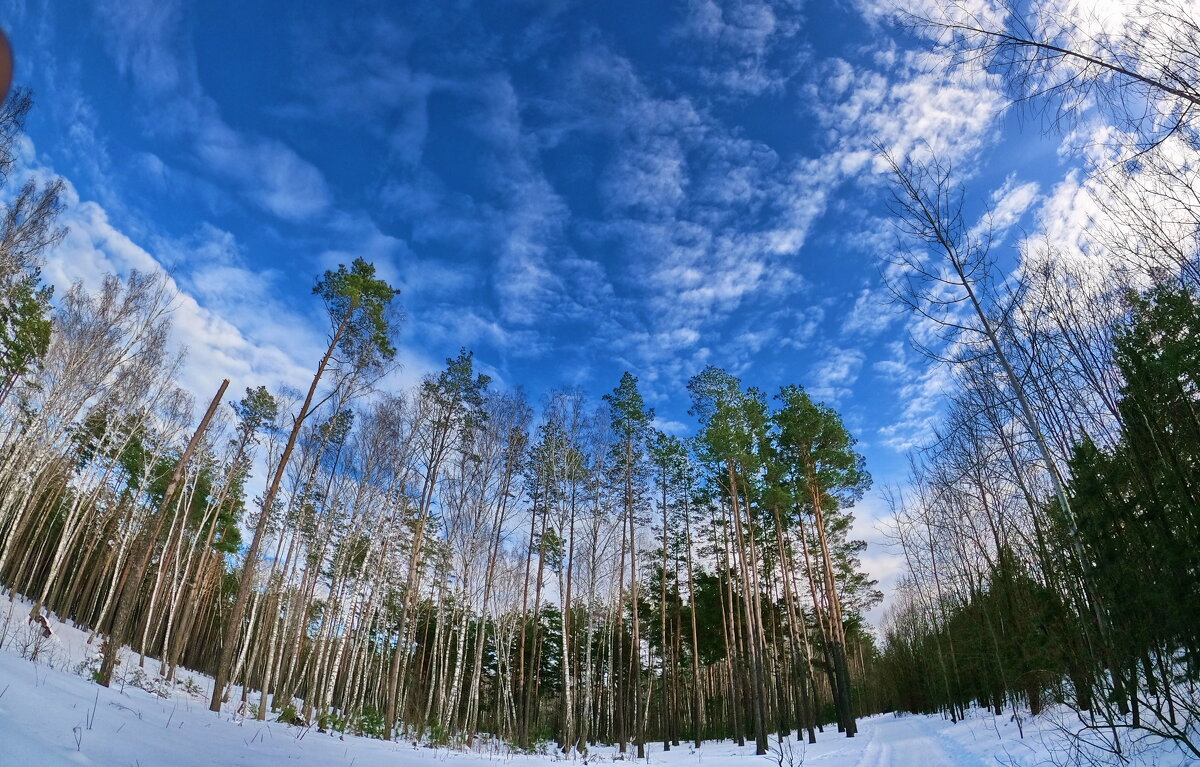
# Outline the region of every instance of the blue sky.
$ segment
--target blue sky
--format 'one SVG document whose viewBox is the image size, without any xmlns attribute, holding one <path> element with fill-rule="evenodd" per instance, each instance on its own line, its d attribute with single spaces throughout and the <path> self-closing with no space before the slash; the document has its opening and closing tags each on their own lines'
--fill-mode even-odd
<svg viewBox="0 0 1200 767">
<path fill-rule="evenodd" d="M 769 391 L 799 383 L 842 410 L 880 484 L 902 478 L 905 450 L 928 436 L 947 371 L 928 366 L 907 344 L 910 321 L 889 305 L 878 274 L 895 240 L 883 203 L 887 182 L 873 156 L 875 142 L 901 155 L 926 141 L 961 168 L 976 208 L 989 203 L 1014 234 L 1075 209 L 1079 189 L 1070 158 L 1032 122 L 1007 113 L 997 82 L 983 73 L 949 73 L 925 42 L 898 31 L 888 18 L 892 2 L 849 0 L 827 3 L 756 0 L 632 2 L 231 2 L 29 0 L 3 4 L 17 59 L 17 82 L 35 90 L 25 165 L 69 180 L 71 233 L 46 266 L 49 280 L 96 282 L 104 271 L 167 268 L 181 290 L 175 338 L 191 352 L 182 381 L 204 397 L 227 374 L 235 386 L 307 381 L 325 330 L 310 288 L 320 271 L 362 255 L 403 291 L 402 380 L 414 381 L 465 345 L 503 386 L 523 385 L 534 397 L 556 385 L 579 385 L 598 395 L 612 389 L 625 369 L 636 373 L 664 428 L 687 433 L 686 379 L 710 363 Z M 884 511 L 875 495 L 863 505 L 862 535 Z M 885 552 L 874 552 L 867 563 L 882 578 L 896 571 Z"/>
</svg>

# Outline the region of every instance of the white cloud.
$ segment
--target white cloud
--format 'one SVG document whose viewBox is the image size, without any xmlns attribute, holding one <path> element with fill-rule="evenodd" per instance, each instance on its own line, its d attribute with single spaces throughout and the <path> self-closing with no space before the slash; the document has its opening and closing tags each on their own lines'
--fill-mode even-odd
<svg viewBox="0 0 1200 767">
<path fill-rule="evenodd" d="M 653 218 L 671 217 L 687 200 L 688 174 L 683 149 L 676 138 L 662 135 L 650 135 L 634 146 L 621 151 L 617 158 L 607 170 L 601 182 L 602 193 L 609 210 L 618 215 L 641 215 Z"/>
<path fill-rule="evenodd" d="M 180 383 L 200 401 L 206 401 L 223 376 L 232 379 L 231 392 L 240 392 L 245 386 L 293 384 L 311 375 L 307 361 L 319 357 L 320 336 L 303 317 L 297 318 L 264 295 L 263 277 L 245 270 L 217 264 L 212 274 L 201 274 L 200 284 L 213 290 L 208 298 L 219 298 L 218 307 L 201 305 L 191 293 L 183 291 L 174 278 L 167 278 L 174 294 L 172 343 L 188 352 L 180 374 Z M 163 272 L 162 263 L 112 224 L 105 210 L 95 202 L 82 201 L 68 182 L 64 196 L 65 210 L 60 221 L 70 228 L 66 237 L 49 255 L 42 275 L 61 292 L 77 281 L 94 292 L 107 274 L 128 275 L 131 270 L 150 273 Z M 253 328 L 253 337 L 242 329 Z"/>
<path fill-rule="evenodd" d="M 1134 152 L 1133 142 L 1111 127 L 1094 126 L 1078 134 L 1087 146 L 1086 162 L 1096 170 L 1089 176 L 1077 168 L 1071 170 L 1040 200 L 1035 214 L 1036 233 L 1020 243 L 1023 269 L 1040 270 L 1050 266 L 1070 272 L 1078 290 L 1091 294 L 1113 289 L 1115 279 L 1132 286 L 1142 284 L 1154 268 L 1177 268 L 1182 260 L 1193 257 L 1197 243 L 1197 171 L 1200 152 L 1177 138 L 1165 140 L 1151 153 L 1140 154 L 1135 164 L 1121 163 L 1121 157 Z M 1076 137 L 1067 137 L 1063 146 L 1076 143 Z"/>
<path fill-rule="evenodd" d="M 888 298 L 883 291 L 864 287 L 855 299 L 854 304 L 843 321 L 841 332 L 846 335 L 859 335 L 869 337 L 877 335 L 887 329 L 898 316 L 897 310 L 889 304 Z"/>
<path fill-rule="evenodd" d="M 810 113 L 840 151 L 848 153 L 859 167 L 868 152 L 873 152 L 876 144 L 900 160 L 930 150 L 949 163 L 964 161 L 995 135 L 998 118 L 1007 104 L 996 77 L 980 71 L 963 68 L 948 68 L 944 56 L 918 51 L 896 51 L 892 64 L 884 65 L 863 62 L 856 65 L 838 58 L 822 62 L 809 90 Z"/>
<path fill-rule="evenodd" d="M 686 5 L 684 22 L 678 30 L 680 54 L 696 68 L 690 73 L 711 89 L 717 98 L 754 95 L 781 90 L 800 69 L 808 51 L 797 37 L 802 28 L 802 1 L 769 2 L 765 0 L 692 0 Z"/>
<path fill-rule="evenodd" d="M 297 74 L 293 87 L 304 102 L 311 105 L 317 116 L 342 128 L 361 125 L 372 137 L 384 140 L 392 152 L 392 157 L 410 168 L 420 163 L 429 128 L 428 97 L 439 89 L 453 86 L 444 79 L 416 69 L 407 62 L 418 32 L 379 15 L 341 14 L 336 19 L 337 33 L 301 38 L 303 57 L 308 64 Z M 321 23 L 320 30 L 328 32 L 328 27 Z"/>
<path fill-rule="evenodd" d="M 214 100 L 204 93 L 195 68 L 195 54 L 186 35 L 185 8 L 178 0 L 124 0 L 100 4 L 96 11 L 105 32 L 103 38 L 121 73 L 134 81 L 151 113 L 147 119 L 152 129 L 190 143 L 200 173 L 211 173 L 235 183 L 241 192 L 256 205 L 281 218 L 292 221 L 303 220 L 325 211 L 332 199 L 321 171 L 279 140 L 232 128 L 223 118 Z"/>
<path fill-rule="evenodd" d="M 1035 181 L 1019 183 L 1014 175 L 1010 175 L 1001 188 L 992 193 L 990 203 L 990 224 L 995 233 L 1003 232 L 1017 223 L 1027 210 L 1031 208 L 1037 200 L 1040 187 Z"/>
<path fill-rule="evenodd" d="M 814 399 L 835 406 L 850 397 L 865 359 L 865 354 L 859 349 L 830 347 L 817 352 L 819 358 L 809 369 L 806 379 L 806 389 Z"/>
<path fill-rule="evenodd" d="M 687 424 L 677 421 L 655 417 L 651 423 L 651 427 L 670 435 L 680 437 L 686 436 L 692 431 L 692 427 Z"/>
<path fill-rule="evenodd" d="M 583 315 L 597 297 L 607 293 L 606 277 L 596 264 L 577 255 L 569 246 L 565 231 L 571 212 L 542 171 L 535 137 L 523 124 L 521 99 L 507 75 L 494 74 L 469 87 L 471 96 L 482 106 L 472 125 L 488 152 L 476 159 L 497 194 L 497 201 L 485 207 L 491 236 L 498 240 L 490 277 L 500 319 L 509 325 L 524 328 Z"/>
<path fill-rule="evenodd" d="M 945 394 L 953 386 L 953 374 L 949 365 L 939 364 L 918 356 L 899 341 L 888 345 L 890 358 L 874 362 L 873 369 L 892 387 L 899 404 L 899 412 L 893 422 L 877 430 L 881 443 L 898 452 L 905 452 L 928 442 L 941 418 L 940 410 Z"/>
<path fill-rule="evenodd" d="M 203 110 L 204 117 L 191 137 L 197 157 L 203 168 L 213 170 L 235 182 L 248 197 L 264 209 L 281 218 L 293 221 L 305 220 L 325 211 L 331 203 L 331 195 L 320 171 L 280 141 L 232 129 L 214 111 Z"/>
<path fill-rule="evenodd" d="M 603 170 L 602 201 L 608 214 L 603 222 L 587 222 L 585 232 L 596 241 L 616 243 L 624 279 L 614 288 L 646 307 L 647 319 L 658 327 L 707 335 L 754 298 L 768 300 L 794 295 L 805 284 L 790 260 L 801 250 L 809 230 L 827 205 L 829 187 L 838 181 L 837 165 L 811 160 L 784 161 L 768 145 L 743 138 L 685 97 L 661 95 L 639 77 L 630 61 L 597 44 L 579 54 L 563 82 L 564 104 L 556 106 L 554 127 L 546 131 L 547 141 L 561 142 L 568 133 L 592 133 L 615 143 L 614 160 Z M 662 364 L 667 346 L 640 346 L 640 366 Z"/>
<path fill-rule="evenodd" d="M 893 0 L 852 0 L 866 21 L 875 24 L 886 24 L 907 23 L 913 19 L 942 19 L 952 22 L 983 22 L 993 26 L 1002 24 L 1007 17 L 1004 4 L 993 0 L 956 0 L 950 3 L 943 0 L 907 0 L 903 3 L 898 3 Z M 933 31 L 931 34 L 935 40 L 944 37 Z M 918 27 L 918 31 L 925 31 Z"/>
</svg>

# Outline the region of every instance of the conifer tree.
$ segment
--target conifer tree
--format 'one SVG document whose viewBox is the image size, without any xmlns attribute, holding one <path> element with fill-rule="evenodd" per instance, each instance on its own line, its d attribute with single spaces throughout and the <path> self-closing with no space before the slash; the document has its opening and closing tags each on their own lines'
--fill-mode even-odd
<svg viewBox="0 0 1200 767">
<path fill-rule="evenodd" d="M 627 371 L 623 375 L 617 387 L 603 398 L 609 407 L 612 428 L 617 441 L 614 450 L 614 459 L 626 532 L 629 558 L 629 598 L 632 633 L 630 651 L 632 656 L 626 660 L 631 670 L 633 740 L 637 750 L 637 758 L 645 758 L 644 716 L 642 710 L 643 698 L 638 571 L 637 560 L 637 540 L 638 508 L 643 502 L 645 449 L 654 412 L 647 409 L 637 386 L 637 378 Z M 622 606 L 618 601 L 617 634 L 621 635 Z M 626 560 L 624 549 L 620 561 Z M 618 578 L 623 580 L 624 575 L 619 573 Z"/>
<path fill-rule="evenodd" d="M 796 490 L 796 497 L 810 515 L 819 546 L 826 622 L 826 636 L 831 648 L 836 677 L 835 694 L 840 721 L 849 738 L 857 732 L 846 648 L 846 618 L 837 581 L 835 552 L 830 542 L 831 516 L 859 499 L 871 483 L 863 457 L 853 450 L 854 441 L 833 409 L 813 402 L 807 392 L 796 386 L 783 387 L 778 397 L 782 405 L 772 416 L 777 429 L 776 444 L 782 460 L 788 467 L 788 480 Z"/>
<path fill-rule="evenodd" d="M 377 376 L 395 356 L 396 350 L 392 343 L 393 321 L 389 316 L 392 301 L 399 292 L 375 276 L 375 267 L 361 259 L 356 259 L 349 269 L 341 264 L 337 270 L 326 271 L 312 291 L 321 298 L 327 312 L 330 330 L 328 346 L 318 365 L 302 405 L 294 417 L 291 431 L 262 498 L 260 515 L 243 562 L 236 595 L 224 628 L 221 656 L 217 666 L 210 710 L 219 711 L 232 666 L 237 643 L 255 579 L 260 549 L 291 457 L 306 422 L 334 393 L 318 398 L 319 387 L 328 371 L 334 375 L 339 385 L 352 387 L 360 378 Z"/>
</svg>

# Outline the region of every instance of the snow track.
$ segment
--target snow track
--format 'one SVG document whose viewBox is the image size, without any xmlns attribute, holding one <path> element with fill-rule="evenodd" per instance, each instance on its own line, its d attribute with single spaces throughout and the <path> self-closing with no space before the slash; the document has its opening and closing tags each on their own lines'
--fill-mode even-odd
<svg viewBox="0 0 1200 767">
<path fill-rule="evenodd" d="M 871 737 L 860 759 L 853 767 L 984 767 L 985 762 L 977 757 L 968 753 L 952 740 L 944 737 L 938 732 L 944 724 L 941 720 L 924 717 L 904 718 L 876 718 L 863 723 L 863 730 L 870 729 Z"/>
</svg>

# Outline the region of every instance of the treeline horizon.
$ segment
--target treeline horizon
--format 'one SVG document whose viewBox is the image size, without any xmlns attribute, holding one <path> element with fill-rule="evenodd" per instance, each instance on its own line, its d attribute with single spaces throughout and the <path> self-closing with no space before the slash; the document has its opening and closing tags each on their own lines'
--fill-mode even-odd
<svg viewBox="0 0 1200 767">
<path fill-rule="evenodd" d="M 769 732 L 821 728 L 830 721 L 852 733 L 875 649 L 861 614 L 881 597 L 857 563 L 864 543 L 847 539 L 850 507 L 871 481 L 836 413 L 789 385 L 773 399 L 711 366 L 688 383 L 702 434 L 688 442 L 655 430 L 631 373 L 601 402 L 571 390 L 549 394 L 538 418 L 519 392 L 494 391 L 466 350 L 411 392 L 389 393 L 371 389 L 392 355 L 386 309 L 394 294 L 364 261 L 326 273 L 318 285 L 330 315 L 330 344 L 304 402 L 257 387 L 221 409 L 218 396 L 195 432 L 190 398 L 172 382 L 176 359 L 167 350 L 171 296 L 160 276 L 109 277 L 99 297 L 76 286 L 50 315 L 53 333 L 44 359 L 12 390 L 3 438 L 4 531 L 0 572 L 11 593 L 93 632 L 103 649 L 92 676 L 103 685 L 120 673 L 117 649 L 127 643 L 170 681 L 181 667 L 215 676 L 214 711 L 238 684 L 250 713 L 371 734 L 462 742 L 487 732 L 526 747 L 550 739 L 567 751 L 594 743 L 630 743 L 643 755 L 646 740 L 754 739 L 764 753 Z M 268 468 L 263 495 L 251 502 L 245 490 L 257 461 Z"/>
<path fill-rule="evenodd" d="M 192 398 L 175 380 L 182 358 L 169 347 L 173 291 L 164 274 L 109 275 L 95 293 L 76 283 L 57 303 L 39 282 L 38 257 L 57 242 L 58 183 L 38 190 L 47 203 L 16 211 L 7 242 L 26 237 L 13 270 L 32 291 L 5 358 L 9 375 L 0 406 L 0 583 L 32 601 L 31 618 L 48 611 L 89 631 L 97 653 L 82 669 L 102 685 L 155 674 L 170 683 L 182 668 L 212 675 L 214 712 L 241 687 L 240 712 L 380 737 L 466 743 L 483 733 L 526 748 L 551 740 L 564 752 L 586 752 L 590 743 L 618 743 L 644 757 L 646 741 L 750 740 L 765 754 L 770 733 L 806 732 L 810 740 L 830 722 L 852 737 L 857 715 L 879 709 L 867 679 L 877 651 L 861 615 L 882 597 L 858 564 L 865 543 L 849 539 L 850 509 L 871 481 L 838 414 L 791 385 L 771 397 L 713 366 L 698 372 L 687 385 L 699 436 L 684 441 L 656 429 L 632 373 L 625 373 L 610 394 L 594 401 L 578 390 L 553 391 L 536 412 L 520 391 L 497 391 L 466 349 L 409 391 L 386 391 L 380 383 L 396 363 L 397 293 L 362 259 L 323 273 L 313 289 L 328 320 L 327 344 L 306 390 L 250 388 L 236 398 L 222 381 L 197 426 Z M 0 124 L 20 125 L 32 102 L 24 91 L 6 103 Z M 135 652 L 137 668 L 121 668 L 124 646 Z"/>
</svg>

